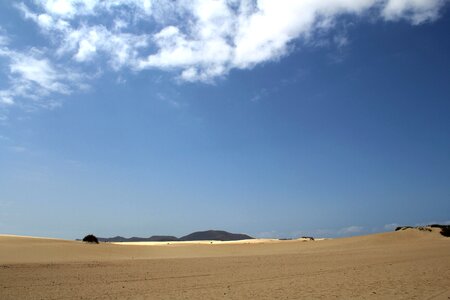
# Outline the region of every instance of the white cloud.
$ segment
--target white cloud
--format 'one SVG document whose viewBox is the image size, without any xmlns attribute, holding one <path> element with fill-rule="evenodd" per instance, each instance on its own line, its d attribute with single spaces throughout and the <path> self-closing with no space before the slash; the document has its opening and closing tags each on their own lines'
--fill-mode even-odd
<svg viewBox="0 0 450 300">
<path fill-rule="evenodd" d="M 405 19 L 410 21 L 414 24 L 419 24 L 424 22 L 431 21 L 435 20 L 439 15 L 439 11 L 442 6 L 446 4 L 446 0 L 388 0 L 382 11 L 383 17 L 387 20 L 392 20 Z"/>
<path fill-rule="evenodd" d="M 150 0 L 110 0 L 106 1 L 102 0 L 34 0 L 35 4 L 42 7 L 50 14 L 63 18 L 70 19 L 79 16 L 90 15 L 94 15 L 104 11 L 110 11 L 117 8 L 124 7 L 128 7 L 141 13 L 149 15 L 152 11 L 152 2 L 157 2 Z"/>
<path fill-rule="evenodd" d="M 61 82 L 62 76 L 55 68 L 47 58 L 39 58 L 33 54 L 30 56 L 16 53 L 10 56 L 12 61 L 10 65 L 10 71 L 12 75 L 16 75 L 15 77 L 21 81 L 36 85 L 46 91 L 51 92 L 57 92 L 65 94 L 69 93 L 69 87 L 65 84 Z"/>
<path fill-rule="evenodd" d="M 85 62 L 94 59 L 96 55 L 102 52 L 108 55 L 110 64 L 114 69 L 119 69 L 126 65 L 131 65 L 135 60 L 138 54 L 139 49 L 147 46 L 148 37 L 145 35 L 137 35 L 125 33 L 118 33 L 112 32 L 103 26 L 94 26 L 90 27 L 83 27 L 79 29 L 70 31 L 61 46 L 60 53 L 70 53 L 75 52 L 73 56 L 74 59 L 79 62 Z"/>
<path fill-rule="evenodd" d="M 83 76 L 69 71 L 68 64 L 80 64 L 80 68 L 102 65 L 106 60 L 108 68 L 118 72 L 124 68 L 139 71 L 150 69 L 159 69 L 175 72 L 180 80 L 191 82 L 196 81 L 210 82 L 217 78 L 225 76 L 233 69 L 249 69 L 263 63 L 278 60 L 292 51 L 294 42 L 303 42 L 309 45 L 321 44 L 313 42 L 324 32 L 332 33 L 332 40 L 339 48 L 349 43 L 345 33 L 332 31 L 342 15 L 368 16 L 388 21 L 405 20 L 413 24 L 419 24 L 437 19 L 442 8 L 450 0 L 286 0 L 282 1 L 264 0 L 179 0 L 173 1 L 155 0 L 29 0 L 14 4 L 26 19 L 35 23 L 49 42 L 47 47 L 37 51 L 34 45 L 28 45 L 28 50 L 9 49 L 9 39 L 0 31 L 0 56 L 8 58 L 11 87 L 0 91 L 0 104 L 13 105 L 19 97 L 35 100 L 51 94 L 69 94 L 79 85 Z"/>
<path fill-rule="evenodd" d="M 138 53 L 138 49 L 148 46 L 149 35 L 145 34 L 124 33 L 120 31 L 128 27 L 128 23 L 120 19 L 114 19 L 113 26 L 109 28 L 99 24 L 91 25 L 83 24 L 79 26 L 73 26 L 70 22 L 73 17 L 78 14 L 83 15 L 89 13 L 93 14 L 96 8 L 99 4 L 94 1 L 61 1 L 47 1 L 41 3 L 46 11 L 45 13 L 36 13 L 31 11 L 26 5 L 22 3 L 16 6 L 23 12 L 26 19 L 32 20 L 42 29 L 44 33 L 50 37 L 57 46 L 57 54 L 61 56 L 65 54 L 71 55 L 74 60 L 78 62 L 87 62 L 95 59 L 98 54 L 103 53 L 109 57 L 110 66 L 114 69 L 119 69 L 125 65 L 131 65 Z M 110 1 L 109 5 L 103 4 L 103 8 L 119 5 L 120 1 Z M 145 1 L 137 1 L 144 7 Z M 61 13 L 66 10 L 68 13 Z"/>
<path fill-rule="evenodd" d="M 188 10 L 189 19 L 188 26 L 183 31 L 181 26 L 167 26 L 154 35 L 154 41 L 157 46 L 157 52 L 151 54 L 145 59 L 139 61 L 138 68 L 168 68 L 181 70 L 181 78 L 188 81 L 205 80 L 224 75 L 232 68 L 247 69 L 264 62 L 276 60 L 290 52 L 290 43 L 297 39 L 313 39 L 316 31 L 323 30 L 333 26 L 335 20 L 338 16 L 346 14 L 361 15 L 381 6 L 381 16 L 386 20 L 407 19 L 416 24 L 435 19 L 445 2 L 436 0 L 430 1 L 413 0 L 399 6 L 394 4 L 400 0 L 381 1 L 373 0 L 352 1 L 346 0 L 303 0 L 278 2 L 270 0 L 260 0 L 255 3 L 251 1 L 223 1 L 192 1 L 190 6 L 183 8 Z M 341 47 L 348 42 L 345 36 L 337 35 L 335 41 Z"/>
<path fill-rule="evenodd" d="M 11 105 L 19 103 L 26 108 L 39 107 L 53 108 L 59 105 L 59 101 L 54 100 L 55 95 L 66 95 L 85 86 L 83 76 L 77 73 L 72 70 L 68 70 L 63 67 L 56 65 L 43 55 L 44 53 L 34 48 L 25 52 L 14 51 L 6 47 L 0 47 L 0 57 L 6 58 L 9 71 L 8 75 L 10 84 L 6 89 L 0 90 L 0 104 L 7 105 Z M 31 100 L 31 102 L 19 101 L 24 99 Z"/>
<path fill-rule="evenodd" d="M 289 53 L 292 41 L 300 39 L 307 40 L 313 39 L 316 32 L 326 30 L 333 27 L 337 18 L 342 15 L 361 15 L 369 13 L 378 14 L 381 18 L 391 21 L 405 18 L 415 25 L 436 19 L 446 0 L 295 0 L 288 0 L 281 2 L 270 0 L 195 0 L 191 1 L 181 0 L 170 2 L 157 0 L 114 0 L 110 1 L 90 0 L 34 0 L 37 9 L 33 12 L 23 4 L 18 5 L 27 19 L 31 19 L 52 36 L 59 36 L 57 43 L 59 54 L 70 54 L 75 61 L 82 62 L 94 60 L 101 53 L 107 56 L 111 66 L 117 71 L 126 65 L 136 71 L 153 68 L 178 71 L 181 79 L 187 81 L 210 81 L 218 77 L 226 75 L 231 69 L 247 69 L 264 62 L 276 60 Z M 337 34 L 335 40 L 338 46 L 344 46 L 348 41 L 345 35 Z M 111 24 L 101 24 L 95 17 L 106 16 L 112 20 Z M 150 24 L 153 31 L 144 30 L 138 26 L 139 22 Z"/>
<path fill-rule="evenodd" d="M 0 104 L 7 105 L 13 105 L 14 103 L 13 97 L 11 95 L 8 91 L 0 91 Z"/>
</svg>

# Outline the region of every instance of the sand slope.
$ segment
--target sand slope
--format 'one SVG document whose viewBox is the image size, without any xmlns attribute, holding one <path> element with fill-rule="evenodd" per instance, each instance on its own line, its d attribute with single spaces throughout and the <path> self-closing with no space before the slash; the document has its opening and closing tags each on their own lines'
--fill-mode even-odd
<svg viewBox="0 0 450 300">
<path fill-rule="evenodd" d="M 147 245 L 123 245 L 111 244 L 89 245 L 73 241 L 7 236 L 0 236 L 0 299 L 77 299 L 84 298 L 109 299 L 337 299 L 450 299 L 450 239 L 442 236 L 436 232 L 423 232 L 412 229 L 403 231 L 358 237 L 311 242 L 297 241 L 270 241 L 231 243 L 190 243 Z"/>
</svg>

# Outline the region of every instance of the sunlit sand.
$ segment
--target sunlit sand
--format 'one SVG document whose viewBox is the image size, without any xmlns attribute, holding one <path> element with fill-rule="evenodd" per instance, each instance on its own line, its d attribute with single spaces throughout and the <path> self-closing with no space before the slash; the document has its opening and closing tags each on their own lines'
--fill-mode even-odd
<svg viewBox="0 0 450 300">
<path fill-rule="evenodd" d="M 431 233 L 409 228 L 403 231 L 348 238 L 315 241 L 295 240 L 281 241 L 272 239 L 250 240 L 227 242 L 208 241 L 190 242 L 155 242 L 87 244 L 75 241 L 2 235 L 0 239 L 0 299 L 78 299 L 82 298 L 109 299 L 316 299 L 448 299 L 450 295 L 449 285 L 450 271 L 450 239 L 440 235 L 436 228 Z"/>
</svg>

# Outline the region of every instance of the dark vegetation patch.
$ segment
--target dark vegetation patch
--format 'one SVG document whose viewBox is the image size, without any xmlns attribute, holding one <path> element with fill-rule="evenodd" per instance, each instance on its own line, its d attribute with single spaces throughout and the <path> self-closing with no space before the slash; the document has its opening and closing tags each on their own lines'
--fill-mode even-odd
<svg viewBox="0 0 450 300">
<path fill-rule="evenodd" d="M 97 237 L 92 234 L 89 234 L 84 237 L 82 241 L 85 242 L 90 243 L 94 243 L 98 244 L 99 242 L 97 238 Z"/>
<path fill-rule="evenodd" d="M 450 225 L 445 225 L 435 224 L 431 224 L 433 225 L 428 225 L 432 228 L 440 228 L 441 230 L 440 234 L 446 237 L 450 237 Z"/>
<path fill-rule="evenodd" d="M 432 225 L 424 226 L 419 226 L 415 227 L 409 226 L 402 226 L 396 227 L 395 231 L 399 231 L 409 229 L 417 229 L 421 231 L 427 231 L 431 232 L 432 231 L 431 228 L 439 228 L 441 229 L 440 234 L 446 237 L 450 237 L 450 225 L 430 224 Z"/>
<path fill-rule="evenodd" d="M 430 232 L 433 230 L 429 227 L 425 226 L 419 226 L 415 228 L 421 231 L 426 231 Z"/>
</svg>

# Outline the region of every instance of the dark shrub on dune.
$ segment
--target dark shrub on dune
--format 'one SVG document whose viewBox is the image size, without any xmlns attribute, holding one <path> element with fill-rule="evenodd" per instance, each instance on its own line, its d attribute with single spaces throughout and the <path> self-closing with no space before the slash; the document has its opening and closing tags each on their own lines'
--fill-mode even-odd
<svg viewBox="0 0 450 300">
<path fill-rule="evenodd" d="M 97 238 L 92 234 L 88 234 L 90 235 L 86 235 L 83 239 L 83 242 L 91 243 L 95 243 L 98 244 L 99 242 Z"/>
<path fill-rule="evenodd" d="M 443 236 L 450 237 L 450 226 L 446 226 L 442 228 L 441 229 L 441 233 Z"/>
<path fill-rule="evenodd" d="M 413 227 L 411 226 L 401 226 L 396 228 L 395 231 L 403 230 L 413 228 L 413 229 L 417 229 L 423 231 L 431 231 L 430 227 L 431 228 L 440 228 L 441 230 L 440 234 L 446 237 L 450 237 L 450 225 L 430 224 L 432 225 L 422 226 Z"/>
<path fill-rule="evenodd" d="M 431 226 L 429 227 L 436 228 L 440 228 L 441 230 L 440 234 L 446 237 L 450 237 L 450 225 L 443 225 L 437 224 L 433 224 L 428 226 Z"/>
</svg>

